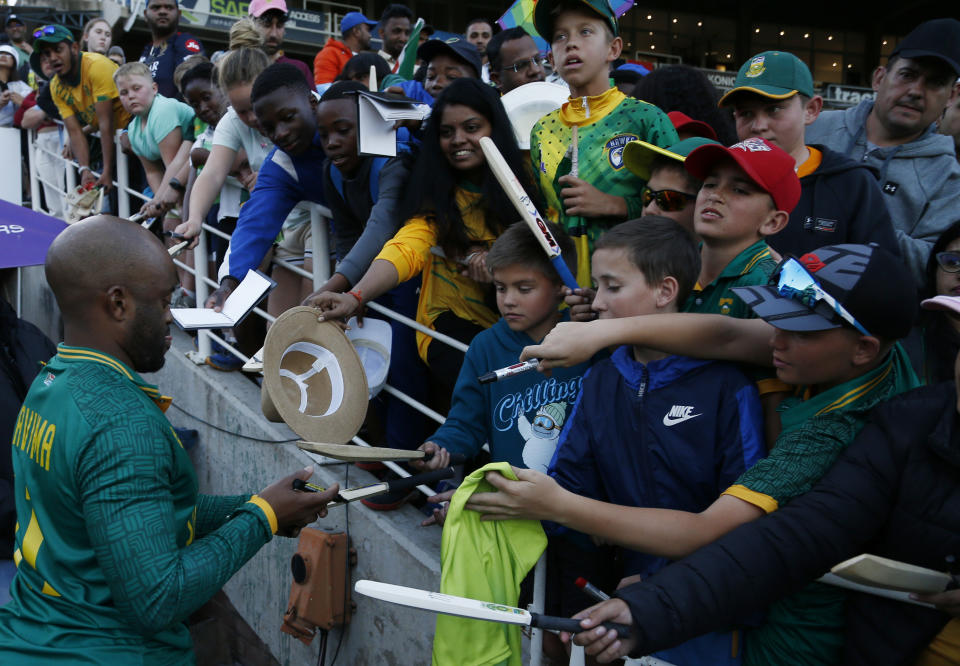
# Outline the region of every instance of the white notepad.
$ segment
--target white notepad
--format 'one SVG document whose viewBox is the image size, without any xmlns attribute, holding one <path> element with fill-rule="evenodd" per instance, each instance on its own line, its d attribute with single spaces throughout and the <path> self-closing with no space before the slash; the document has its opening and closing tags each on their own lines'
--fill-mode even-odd
<svg viewBox="0 0 960 666">
<path fill-rule="evenodd" d="M 929 593 L 942 592 L 952 580 L 949 574 L 869 554 L 862 554 L 834 566 L 831 571 L 836 575 L 859 584 L 904 592 Z"/>
<path fill-rule="evenodd" d="M 247 316 L 266 294 L 276 287 L 276 283 L 265 275 L 256 270 L 249 270 L 246 276 L 226 300 L 220 312 L 205 308 L 177 308 L 170 310 L 174 320 L 180 328 L 187 330 L 213 328 L 231 328 L 240 322 Z"/>
<path fill-rule="evenodd" d="M 358 117 L 359 121 L 358 142 L 359 155 L 397 156 L 395 122 L 401 120 L 422 120 L 430 114 L 430 107 L 408 98 L 398 98 L 394 95 L 361 91 L 358 95 Z"/>
</svg>

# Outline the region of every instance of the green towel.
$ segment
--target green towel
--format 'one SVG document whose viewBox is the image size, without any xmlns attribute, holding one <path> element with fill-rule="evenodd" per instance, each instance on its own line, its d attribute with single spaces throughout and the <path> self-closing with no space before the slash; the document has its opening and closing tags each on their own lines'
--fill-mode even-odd
<svg viewBox="0 0 960 666">
<path fill-rule="evenodd" d="M 473 492 L 488 492 L 496 490 L 483 478 L 486 471 L 497 471 L 513 481 L 517 478 L 508 462 L 488 464 L 467 477 L 452 498 L 443 530 L 441 550 L 441 592 L 512 606 L 518 603 L 520 584 L 546 547 L 547 539 L 539 522 L 531 520 L 513 520 L 481 522 L 479 513 L 463 509 Z M 433 649 L 433 666 L 483 666 L 499 664 L 521 665 L 521 626 L 438 614 Z"/>
</svg>

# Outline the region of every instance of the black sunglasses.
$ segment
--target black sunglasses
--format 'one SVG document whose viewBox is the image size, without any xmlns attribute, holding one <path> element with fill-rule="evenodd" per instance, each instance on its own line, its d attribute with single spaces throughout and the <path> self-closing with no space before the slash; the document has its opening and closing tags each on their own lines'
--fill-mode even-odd
<svg viewBox="0 0 960 666">
<path fill-rule="evenodd" d="M 669 189 L 653 190 L 645 186 L 641 192 L 642 204 L 645 207 L 655 200 L 659 208 L 665 212 L 674 212 L 682 210 L 687 206 L 688 202 L 696 200 L 696 195 Z"/>
</svg>

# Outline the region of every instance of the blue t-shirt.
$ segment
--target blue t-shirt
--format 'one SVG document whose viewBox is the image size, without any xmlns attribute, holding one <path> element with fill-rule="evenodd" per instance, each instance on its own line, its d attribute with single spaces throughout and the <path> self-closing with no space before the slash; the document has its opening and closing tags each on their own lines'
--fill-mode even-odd
<svg viewBox="0 0 960 666">
<path fill-rule="evenodd" d="M 155 47 L 149 42 L 145 45 L 141 56 L 139 60 L 148 66 L 155 81 L 158 85 L 158 90 L 161 95 L 176 99 L 183 99 L 173 81 L 173 75 L 176 67 L 190 55 L 204 55 L 203 44 L 195 37 L 187 33 L 176 32 L 168 38 L 163 47 Z"/>
<path fill-rule="evenodd" d="M 185 103 L 157 94 L 154 99 L 146 118 L 142 116 L 134 116 L 127 128 L 131 148 L 135 154 L 149 160 L 160 161 L 162 157 L 158 144 L 179 126 L 183 140 L 194 141 L 194 121 L 195 115 L 193 109 Z"/>
</svg>

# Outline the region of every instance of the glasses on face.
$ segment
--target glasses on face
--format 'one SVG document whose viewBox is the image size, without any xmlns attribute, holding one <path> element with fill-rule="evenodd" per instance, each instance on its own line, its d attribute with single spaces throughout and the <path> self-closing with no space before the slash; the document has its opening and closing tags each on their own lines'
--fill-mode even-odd
<svg viewBox="0 0 960 666">
<path fill-rule="evenodd" d="M 826 292 L 807 270 L 797 259 L 789 257 L 784 259 L 771 276 L 770 286 L 774 286 L 781 297 L 789 298 L 798 302 L 813 310 L 820 303 L 825 303 L 839 316 L 847 323 L 864 335 L 873 337 L 833 296 Z"/>
<path fill-rule="evenodd" d="M 655 200 L 661 211 L 668 212 L 674 212 L 683 210 L 689 202 L 696 200 L 696 195 L 669 189 L 653 190 L 645 186 L 641 192 L 642 204 L 645 207 Z"/>
<path fill-rule="evenodd" d="M 53 25 L 46 25 L 34 31 L 33 35 L 34 39 L 38 39 L 45 36 L 53 35 L 56 31 L 56 27 Z"/>
<path fill-rule="evenodd" d="M 505 67 L 504 69 L 512 71 L 516 73 L 526 72 L 530 67 L 545 67 L 548 63 L 547 57 L 542 54 L 538 54 L 538 55 L 518 61 L 511 65 Z"/>
<path fill-rule="evenodd" d="M 936 255 L 936 260 L 941 270 L 948 273 L 955 273 L 960 272 L 960 253 L 952 252 L 941 252 Z"/>
</svg>

